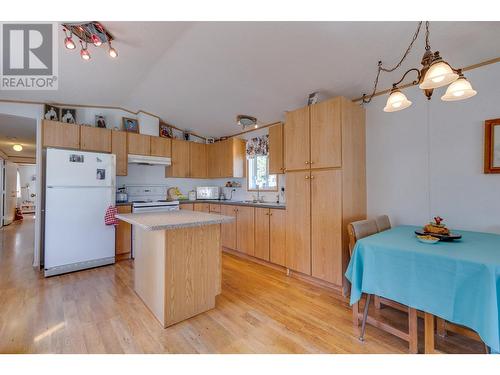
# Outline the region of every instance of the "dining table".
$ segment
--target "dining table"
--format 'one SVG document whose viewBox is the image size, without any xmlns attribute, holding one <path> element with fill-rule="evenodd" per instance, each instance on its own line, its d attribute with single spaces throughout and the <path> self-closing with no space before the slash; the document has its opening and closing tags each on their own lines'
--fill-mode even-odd
<svg viewBox="0 0 500 375">
<path fill-rule="evenodd" d="M 455 234 L 461 234 L 461 239 L 450 241 L 442 241 L 432 244 L 420 242 L 414 233 L 423 227 L 403 225 L 357 240 L 345 275 L 351 283 L 350 305 L 359 301 L 363 293 L 376 295 L 425 312 L 425 353 L 434 352 L 434 316 L 455 324 L 467 327 L 475 331 L 492 352 L 500 352 L 500 234 L 455 230 L 451 231 Z"/>
</svg>

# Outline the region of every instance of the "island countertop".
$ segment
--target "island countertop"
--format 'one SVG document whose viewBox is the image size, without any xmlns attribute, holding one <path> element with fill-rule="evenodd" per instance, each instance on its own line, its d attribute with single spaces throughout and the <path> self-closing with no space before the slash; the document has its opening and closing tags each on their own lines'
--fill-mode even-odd
<svg viewBox="0 0 500 375">
<path fill-rule="evenodd" d="M 177 211 L 141 213 L 117 214 L 116 217 L 118 219 L 139 227 L 147 231 L 167 230 L 216 224 L 228 223 L 236 219 L 234 217 L 195 211 L 179 210 Z"/>
</svg>

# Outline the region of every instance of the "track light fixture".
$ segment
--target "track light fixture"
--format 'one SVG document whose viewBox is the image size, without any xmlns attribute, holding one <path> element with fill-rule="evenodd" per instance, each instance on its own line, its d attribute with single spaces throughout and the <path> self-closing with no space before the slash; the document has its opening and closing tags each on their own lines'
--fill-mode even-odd
<svg viewBox="0 0 500 375">
<path fill-rule="evenodd" d="M 471 83 L 463 76 L 461 69 L 453 69 L 450 64 L 443 60 L 438 51 L 432 54 L 429 42 L 430 33 L 429 30 L 429 21 L 424 24 L 426 29 L 425 36 L 425 51 L 421 61 L 422 68 L 413 68 L 406 71 L 398 82 L 394 83 L 386 104 L 384 108 L 384 112 L 393 112 L 402 110 L 411 106 L 412 102 L 400 91 L 399 86 L 410 72 L 415 72 L 417 77 L 412 83 L 412 85 L 419 85 L 419 88 L 423 90 L 426 96 L 430 101 L 434 89 L 449 85 L 445 94 L 440 98 L 444 101 L 456 101 L 470 98 L 478 93 L 472 89 Z M 376 92 L 381 72 L 392 72 L 399 68 L 405 60 L 412 48 L 420 32 L 423 23 L 421 20 L 410 44 L 398 64 L 391 68 L 384 68 L 381 61 L 378 62 L 378 69 L 374 84 L 373 92 L 369 95 L 363 94 L 362 99 L 363 103 L 370 103 Z"/>
<path fill-rule="evenodd" d="M 62 24 L 65 35 L 64 43 L 66 48 L 72 50 L 76 48 L 76 45 L 73 39 L 73 35 L 80 40 L 81 48 L 80 55 L 83 60 L 87 61 L 92 58 L 88 49 L 89 44 L 99 47 L 106 43 L 108 46 L 108 53 L 110 57 L 114 59 L 118 56 L 118 52 L 111 44 L 111 42 L 114 38 L 104 27 L 101 23 L 94 21 L 90 22 L 82 23 L 66 23 Z"/>
<path fill-rule="evenodd" d="M 85 43 L 85 48 L 83 45 L 82 41 L 80 41 L 81 46 L 81 50 L 80 55 L 83 60 L 87 61 L 91 59 L 91 56 L 87 48 L 87 43 Z"/>
</svg>

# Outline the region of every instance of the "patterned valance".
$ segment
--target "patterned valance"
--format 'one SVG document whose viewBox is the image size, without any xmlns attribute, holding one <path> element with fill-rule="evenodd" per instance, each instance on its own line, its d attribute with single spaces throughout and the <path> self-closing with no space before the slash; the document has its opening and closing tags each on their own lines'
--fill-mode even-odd
<svg viewBox="0 0 500 375">
<path fill-rule="evenodd" d="M 268 135 L 262 135 L 264 136 L 254 138 L 247 140 L 246 145 L 246 154 L 248 160 L 257 156 L 267 156 L 269 148 L 269 139 Z"/>
</svg>

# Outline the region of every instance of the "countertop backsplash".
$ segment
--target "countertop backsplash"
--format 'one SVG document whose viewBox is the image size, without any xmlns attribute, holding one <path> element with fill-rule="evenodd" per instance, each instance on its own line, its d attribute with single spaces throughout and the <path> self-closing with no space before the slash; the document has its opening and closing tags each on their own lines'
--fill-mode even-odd
<svg viewBox="0 0 500 375">
<path fill-rule="evenodd" d="M 194 190 L 198 186 L 217 186 L 222 187 L 222 191 L 228 200 L 231 196 L 231 190 L 234 188 L 224 188 L 225 184 L 229 181 L 236 181 L 241 184 L 241 188 L 236 188 L 232 195 L 232 200 L 250 200 L 257 196 L 257 191 L 247 191 L 247 184 L 245 178 L 202 179 L 182 178 L 165 178 L 165 167 L 161 166 L 148 166 L 128 164 L 128 176 L 117 176 L 117 188 L 122 186 L 139 185 L 178 187 L 183 194 L 187 195 L 190 190 Z M 278 193 L 280 196 L 279 202 L 284 204 L 286 195 L 281 192 L 281 188 L 285 186 L 285 175 L 278 175 L 278 191 L 268 192 L 260 192 L 260 196 L 267 202 L 276 202 Z"/>
</svg>

